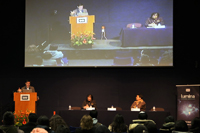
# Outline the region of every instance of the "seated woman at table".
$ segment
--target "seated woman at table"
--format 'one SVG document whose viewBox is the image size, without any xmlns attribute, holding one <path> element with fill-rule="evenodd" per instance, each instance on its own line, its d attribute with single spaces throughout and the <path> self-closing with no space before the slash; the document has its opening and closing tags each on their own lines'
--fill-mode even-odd
<svg viewBox="0 0 200 133">
<path fill-rule="evenodd" d="M 141 111 L 145 111 L 146 109 L 146 104 L 144 100 L 143 101 L 143 96 L 140 94 L 139 93 L 136 97 L 136 102 L 135 100 L 131 106 L 131 108 L 140 108 Z"/>
<path fill-rule="evenodd" d="M 160 17 L 158 16 L 160 16 L 159 13 L 155 12 L 156 13 L 152 13 L 150 18 L 147 19 L 145 23 L 145 26 L 148 27 L 154 27 L 158 25 L 158 24 L 163 25 L 164 25 L 164 22 L 162 18 Z"/>
<path fill-rule="evenodd" d="M 83 102 L 82 107 L 84 109 L 89 108 L 91 106 L 96 108 L 96 102 L 97 101 L 93 100 L 93 97 L 90 93 L 88 96 L 87 94 L 86 100 Z"/>
</svg>

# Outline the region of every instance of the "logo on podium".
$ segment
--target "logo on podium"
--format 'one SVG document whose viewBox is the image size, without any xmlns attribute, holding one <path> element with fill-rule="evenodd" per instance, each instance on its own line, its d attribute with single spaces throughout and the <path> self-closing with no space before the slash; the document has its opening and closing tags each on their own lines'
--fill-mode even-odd
<svg viewBox="0 0 200 133">
<path fill-rule="evenodd" d="M 85 23 L 89 22 L 88 21 L 87 17 L 78 17 L 77 20 L 77 24 Z"/>
<path fill-rule="evenodd" d="M 20 101 L 30 101 L 30 94 L 21 94 L 20 97 Z"/>
</svg>

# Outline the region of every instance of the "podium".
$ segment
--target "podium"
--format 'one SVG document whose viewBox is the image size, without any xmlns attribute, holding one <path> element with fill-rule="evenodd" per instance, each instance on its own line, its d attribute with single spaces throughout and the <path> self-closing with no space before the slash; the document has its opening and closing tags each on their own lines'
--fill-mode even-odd
<svg viewBox="0 0 200 133">
<path fill-rule="evenodd" d="M 27 110 L 33 112 L 31 113 L 36 113 L 36 108 L 37 94 L 36 92 L 28 93 L 24 93 L 26 92 L 22 93 L 14 92 L 15 109 L 15 113 L 19 114 L 17 113 L 20 111 L 21 111 L 25 113 Z"/>
<path fill-rule="evenodd" d="M 71 35 L 74 34 L 76 35 L 78 31 L 79 32 L 83 32 L 88 31 L 93 32 L 93 24 L 95 21 L 95 17 L 94 15 L 90 15 L 88 16 L 75 16 L 77 17 L 71 16 L 69 18 L 69 22 L 71 25 Z"/>
</svg>

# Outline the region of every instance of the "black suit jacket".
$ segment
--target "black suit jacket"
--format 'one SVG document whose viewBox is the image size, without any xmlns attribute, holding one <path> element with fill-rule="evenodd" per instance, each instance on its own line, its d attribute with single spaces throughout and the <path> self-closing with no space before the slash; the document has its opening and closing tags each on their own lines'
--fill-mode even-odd
<svg viewBox="0 0 200 133">
<path fill-rule="evenodd" d="M 36 126 L 36 124 L 32 122 L 28 122 L 28 123 L 18 128 L 24 131 L 24 133 L 30 133 Z"/>
</svg>

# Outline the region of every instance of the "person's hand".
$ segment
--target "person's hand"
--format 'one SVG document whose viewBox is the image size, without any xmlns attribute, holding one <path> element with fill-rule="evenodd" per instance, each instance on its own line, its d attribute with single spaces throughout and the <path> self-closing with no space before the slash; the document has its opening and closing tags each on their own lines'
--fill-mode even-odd
<svg viewBox="0 0 200 133">
<path fill-rule="evenodd" d="M 85 108 L 83 109 L 89 108 L 88 104 L 82 108 Z"/>
<path fill-rule="evenodd" d="M 153 22 L 154 23 L 149 24 L 149 26 L 154 27 L 157 25 Z"/>
<path fill-rule="evenodd" d="M 76 13 L 74 11 L 70 11 L 70 15 L 74 15 Z"/>
<path fill-rule="evenodd" d="M 22 91 L 19 87 L 17 91 L 20 92 Z"/>
</svg>

